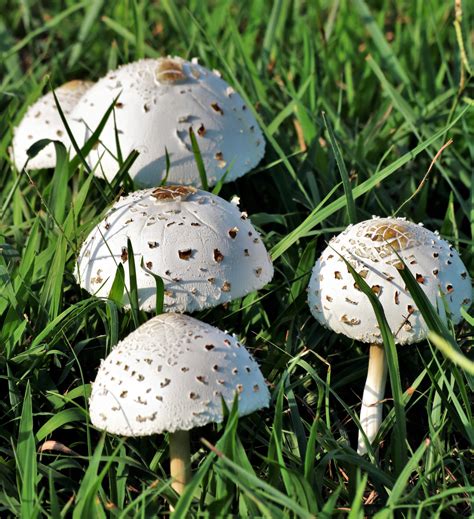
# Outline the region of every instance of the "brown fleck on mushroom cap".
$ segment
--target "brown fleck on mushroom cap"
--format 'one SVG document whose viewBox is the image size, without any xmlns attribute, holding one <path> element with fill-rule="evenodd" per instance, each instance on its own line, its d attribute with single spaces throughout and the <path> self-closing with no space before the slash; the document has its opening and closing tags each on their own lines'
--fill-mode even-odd
<svg viewBox="0 0 474 519">
<path fill-rule="evenodd" d="M 154 311 L 156 304 L 156 282 L 152 274 L 157 274 L 163 279 L 165 287 L 165 311 L 191 312 L 215 306 L 243 296 L 262 287 L 270 281 L 273 275 L 273 266 L 259 234 L 235 205 L 207 192 L 188 186 L 164 186 L 132 193 L 116 202 L 102 222 L 94 228 L 82 246 L 77 262 L 75 274 L 81 286 L 96 296 L 108 297 L 119 264 L 123 265 L 127 287 L 129 278 L 129 267 L 127 243 L 129 237 L 134 250 L 140 308 L 146 311 Z"/>
<path fill-rule="evenodd" d="M 399 254 L 433 305 L 438 308 L 440 315 L 446 320 L 443 298 L 447 304 L 452 322 L 457 323 L 461 320 L 460 306 L 471 304 L 472 293 L 470 277 L 457 251 L 437 233 L 401 218 L 375 218 L 349 227 L 339 235 L 333 238 L 318 260 L 313 270 L 308 290 L 308 302 L 311 312 L 320 323 L 351 338 L 367 343 L 381 343 L 382 340 L 375 315 L 368 299 L 360 290 L 339 254 L 343 256 L 365 280 L 381 302 L 389 325 L 397 343 L 403 344 L 417 342 L 426 338 L 428 329 L 426 324 L 404 284 L 398 270 L 402 266 L 394 250 Z"/>
<path fill-rule="evenodd" d="M 237 393 L 240 417 L 267 406 L 270 396 L 263 377 L 258 365 L 245 348 L 235 338 L 209 325 L 185 315 L 169 313 L 152 318 L 118 343 L 101 365 L 94 383 L 89 404 L 91 421 L 96 427 L 109 432 L 126 436 L 144 436 L 168 431 L 187 430 L 213 422 L 222 422 L 222 398 L 230 408 Z"/>
<path fill-rule="evenodd" d="M 69 146 L 70 142 L 56 106 L 53 93 L 49 92 L 34 103 L 27 111 L 20 123 L 14 130 L 14 135 L 12 147 L 12 158 L 18 170 L 22 169 L 27 161 L 27 150 L 37 141 L 44 139 L 58 140 Z M 78 102 L 81 96 L 94 84 L 90 81 L 72 80 L 55 89 L 58 100 L 65 116 L 69 120 L 69 115 Z M 29 161 L 27 168 L 31 170 L 35 169 L 52 168 L 56 166 L 56 157 L 54 145 L 50 144 Z"/>
<path fill-rule="evenodd" d="M 193 129 L 197 139 L 207 174 L 209 185 L 214 185 L 230 169 L 225 181 L 232 181 L 254 168 L 264 155 L 265 142 L 258 123 L 240 96 L 215 72 L 202 67 L 194 59 L 191 63 L 178 57 L 146 59 L 124 65 L 106 75 L 82 99 L 72 114 L 74 135 L 79 144 L 83 144 L 97 127 L 107 109 L 115 98 L 119 97 L 115 110 L 115 118 L 122 155 L 126 156 L 134 149 L 141 153 L 128 172 L 140 187 L 151 187 L 160 184 L 166 170 L 165 148 L 168 152 L 171 165 L 168 178 L 170 183 L 201 185 L 189 135 L 189 128 Z M 88 160 L 96 175 L 112 181 L 119 169 L 114 119 L 110 117 L 100 137 L 102 144 L 88 154 Z"/>
</svg>

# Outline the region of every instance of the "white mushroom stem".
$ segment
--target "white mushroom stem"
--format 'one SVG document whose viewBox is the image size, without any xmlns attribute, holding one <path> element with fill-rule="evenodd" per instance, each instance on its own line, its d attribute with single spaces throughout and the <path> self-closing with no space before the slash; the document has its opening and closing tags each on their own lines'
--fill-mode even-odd
<svg viewBox="0 0 474 519">
<path fill-rule="evenodd" d="M 191 476 L 190 438 L 189 431 L 177 431 L 169 434 L 170 462 L 170 473 L 173 481 L 172 484 L 173 489 L 180 495 L 184 492 L 185 487 L 189 483 Z"/>
<path fill-rule="evenodd" d="M 387 373 L 387 363 L 383 345 L 377 344 L 370 344 L 369 357 L 368 372 L 363 394 L 360 415 L 360 423 L 369 443 L 373 442 L 380 428 L 382 420 L 382 400 L 384 396 Z M 358 454 L 362 455 L 367 452 L 366 442 L 361 430 L 358 439 Z"/>
</svg>

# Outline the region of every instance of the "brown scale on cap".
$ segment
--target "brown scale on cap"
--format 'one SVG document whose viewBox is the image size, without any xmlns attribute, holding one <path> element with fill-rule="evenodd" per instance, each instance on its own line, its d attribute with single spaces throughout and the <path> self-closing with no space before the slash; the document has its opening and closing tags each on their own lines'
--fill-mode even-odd
<svg viewBox="0 0 474 519">
<path fill-rule="evenodd" d="M 213 102 L 215 103 L 211 103 L 211 105 L 212 109 L 221 115 L 224 115 L 224 112 L 217 102 Z"/>
<path fill-rule="evenodd" d="M 400 295 L 399 291 L 395 291 L 394 300 L 395 304 L 398 305 L 399 305 L 400 301 L 399 300 L 399 295 Z"/>
<path fill-rule="evenodd" d="M 377 295 L 380 295 L 382 291 L 382 287 L 379 285 L 373 285 L 371 288 L 372 292 Z"/>
<path fill-rule="evenodd" d="M 353 318 L 351 319 L 345 314 L 343 314 L 340 319 L 341 322 L 350 326 L 359 325 L 361 321 L 360 320 L 360 319 Z"/>
<path fill-rule="evenodd" d="M 223 261 L 224 257 L 224 256 L 220 251 L 220 250 L 216 248 L 213 252 L 214 260 L 219 263 Z"/>
<path fill-rule="evenodd" d="M 201 123 L 201 124 L 197 130 L 197 134 L 201 137 L 204 137 L 206 133 L 206 129 L 204 125 L 204 124 Z"/>
<path fill-rule="evenodd" d="M 230 229 L 229 229 L 228 233 L 231 238 L 234 239 L 235 239 L 239 231 L 238 227 L 234 227 Z"/>
<path fill-rule="evenodd" d="M 197 189 L 191 186 L 171 185 L 161 186 L 157 188 L 153 191 L 151 195 L 158 200 L 164 201 L 186 200 L 188 197 L 197 192 Z"/>
<path fill-rule="evenodd" d="M 186 249 L 184 250 L 178 250 L 178 254 L 180 259 L 183 260 L 188 260 L 192 257 L 193 253 L 192 249 Z"/>
<path fill-rule="evenodd" d="M 181 63 L 170 58 L 166 58 L 160 60 L 156 69 L 155 70 L 155 74 L 156 78 L 160 83 L 164 83 L 171 84 L 186 81 L 187 77 L 184 72 L 183 67 Z"/>
</svg>

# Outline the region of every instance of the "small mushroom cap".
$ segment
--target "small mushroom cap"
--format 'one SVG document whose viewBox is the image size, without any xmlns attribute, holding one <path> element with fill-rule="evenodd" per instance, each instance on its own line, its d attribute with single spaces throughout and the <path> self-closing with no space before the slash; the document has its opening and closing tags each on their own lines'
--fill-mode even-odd
<svg viewBox="0 0 474 519">
<path fill-rule="evenodd" d="M 395 252 L 401 257 L 431 302 L 438 310 L 442 318 L 446 320 L 443 299 L 447 304 L 453 323 L 461 321 L 461 305 L 470 305 L 472 296 L 471 281 L 465 267 L 456 250 L 436 232 L 432 232 L 403 218 L 375 218 L 349 227 L 331 241 L 316 263 L 309 284 L 308 304 L 312 313 L 319 322 L 335 331 L 362 342 L 383 343 L 374 312 L 367 297 L 361 292 L 339 254 L 343 256 L 365 280 L 381 302 L 389 325 L 397 343 L 406 344 L 420 341 L 427 337 L 428 328 L 398 272 L 402 265 Z"/>
<path fill-rule="evenodd" d="M 78 142 L 83 144 L 97 127 L 108 107 L 118 97 L 115 109 L 115 118 L 122 156 L 126 157 L 134 149 L 141 153 L 128 171 L 138 186 L 149 187 L 159 185 L 166 171 L 166 148 L 170 159 L 169 182 L 201 186 L 189 135 L 189 128 L 193 128 L 207 173 L 209 185 L 214 185 L 230 169 L 225 181 L 232 181 L 255 167 L 264 155 L 265 142 L 260 127 L 240 96 L 219 75 L 193 62 L 186 61 L 178 57 L 146 59 L 125 65 L 107 74 L 81 100 L 72 114 L 74 134 Z M 88 160 L 96 175 L 111 181 L 119 169 L 114 118 L 110 117 L 100 136 L 101 144 L 88 155 Z"/>
<path fill-rule="evenodd" d="M 97 427 L 108 432 L 126 436 L 141 436 L 180 430 L 187 430 L 213 422 L 221 422 L 223 418 L 222 398 L 230 408 L 237 393 L 239 415 L 242 416 L 269 405 L 269 392 L 257 363 L 235 337 L 227 334 L 214 327 L 185 315 L 170 313 L 156 316 L 138 328 L 122 341 L 117 344 L 107 358 L 102 362 L 93 385 L 89 404 L 91 421 Z"/>
<path fill-rule="evenodd" d="M 273 266 L 259 234 L 235 205 L 207 192 L 188 186 L 167 186 L 159 188 L 137 191 L 120 199 L 107 214 L 102 222 L 94 228 L 82 246 L 75 272 L 76 277 L 83 288 L 100 297 L 108 297 L 119 264 L 123 264 L 127 287 L 129 278 L 129 266 L 127 246 L 127 237 L 131 240 L 135 258 L 139 303 L 141 310 L 154 311 L 156 304 L 156 281 L 152 274 L 157 274 L 162 278 L 165 286 L 165 311 L 190 312 L 215 306 L 243 296 L 264 286 L 273 277 Z"/>
<path fill-rule="evenodd" d="M 22 169 L 27 161 L 27 150 L 37 141 L 43 139 L 59 140 L 69 147 L 70 142 L 56 106 L 53 93 L 49 92 L 34 103 L 27 111 L 20 123 L 14 130 L 14 135 L 12 149 L 12 158 L 18 170 Z M 72 80 L 55 89 L 56 95 L 64 114 L 67 118 L 83 94 L 94 84 L 90 81 Z M 56 158 L 54 145 L 51 143 L 42 150 L 28 162 L 27 168 L 30 170 L 56 167 Z"/>
</svg>

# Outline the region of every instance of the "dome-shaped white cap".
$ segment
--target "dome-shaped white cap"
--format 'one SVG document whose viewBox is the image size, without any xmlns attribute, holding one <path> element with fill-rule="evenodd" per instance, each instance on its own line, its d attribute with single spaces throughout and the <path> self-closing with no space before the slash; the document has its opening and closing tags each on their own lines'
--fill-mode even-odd
<svg viewBox="0 0 474 519">
<path fill-rule="evenodd" d="M 226 181 L 234 180 L 255 167 L 264 155 L 265 142 L 258 123 L 242 99 L 220 76 L 217 72 L 208 70 L 194 62 L 186 61 L 178 57 L 156 59 L 147 59 L 125 65 L 107 74 L 81 100 L 72 115 L 75 139 L 82 145 L 97 127 L 107 109 L 116 97 L 115 118 L 122 156 L 126 157 L 134 149 L 141 153 L 129 170 L 130 175 L 140 187 L 150 187 L 159 185 L 166 171 L 165 148 L 169 154 L 171 165 L 168 182 L 201 186 L 189 135 L 189 128 L 193 127 L 207 173 L 209 185 L 214 185 L 230 167 Z M 111 115 L 100 137 L 101 143 L 88 156 L 88 160 L 96 175 L 111 181 L 119 169 L 114 119 Z"/>
<path fill-rule="evenodd" d="M 34 103 L 27 111 L 20 123 L 14 130 L 12 149 L 12 158 L 18 170 L 22 169 L 27 161 L 27 150 L 37 141 L 43 139 L 59 140 L 69 147 L 70 142 L 56 105 L 53 94 L 49 92 Z M 72 80 L 55 89 L 55 92 L 62 110 L 67 119 L 82 95 L 94 84 L 90 81 Z M 51 143 L 43 149 L 29 161 L 27 166 L 29 170 L 55 167 L 56 157 L 54 145 Z"/>
<path fill-rule="evenodd" d="M 427 337 L 428 328 L 406 287 L 397 269 L 402 265 L 394 250 L 399 254 L 433 305 L 438 308 L 441 316 L 445 319 L 443 297 L 447 305 L 453 322 L 458 323 L 461 319 L 460 306 L 470 304 L 472 295 L 471 281 L 465 267 L 456 250 L 437 234 L 402 218 L 375 218 L 350 226 L 331 241 L 314 266 L 308 290 L 308 302 L 312 313 L 320 323 L 339 333 L 363 342 L 378 343 L 382 341 L 375 314 L 368 299 L 360 290 L 339 254 L 343 256 L 365 280 L 379 299 L 396 342 L 401 344 L 417 342 Z"/>
<path fill-rule="evenodd" d="M 141 310 L 154 311 L 156 301 L 156 282 L 151 273 L 159 275 L 165 281 L 165 311 L 191 312 L 218 305 L 243 296 L 264 286 L 273 277 L 273 266 L 261 238 L 244 213 L 240 213 L 235 205 L 207 192 L 184 186 L 167 186 L 159 188 L 137 191 L 120 199 L 107 214 L 104 220 L 92 230 L 82 247 L 77 263 L 75 274 L 81 286 L 91 293 L 101 297 L 108 297 L 119 264 L 123 264 L 127 287 L 129 278 L 129 266 L 127 248 L 127 237 L 132 242 L 135 259 L 139 303 Z M 143 258 L 144 268 L 140 267 Z"/>
<path fill-rule="evenodd" d="M 207 324 L 185 315 L 171 313 L 156 316 L 138 328 L 116 346 L 102 363 L 93 386 L 89 404 L 91 421 L 97 427 L 108 432 L 126 436 L 141 436 L 180 430 L 187 430 L 213 422 L 221 422 L 223 418 L 222 399 L 231 407 L 237 393 L 239 415 L 243 416 L 268 405 L 270 395 L 258 365 L 245 348 L 235 338 Z"/>
</svg>

